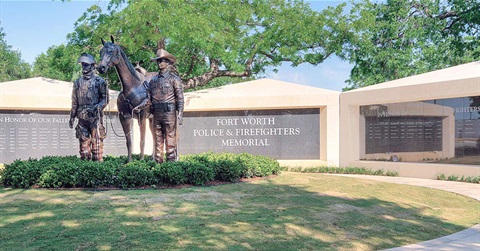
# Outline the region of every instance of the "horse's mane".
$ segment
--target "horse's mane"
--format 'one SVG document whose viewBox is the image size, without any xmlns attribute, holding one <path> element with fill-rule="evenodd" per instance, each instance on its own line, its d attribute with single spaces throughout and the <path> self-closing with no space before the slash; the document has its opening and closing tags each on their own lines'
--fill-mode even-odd
<svg viewBox="0 0 480 251">
<path fill-rule="evenodd" d="M 136 71 L 133 65 L 125 53 L 120 46 L 119 46 L 115 44 L 115 46 L 117 46 L 119 50 L 121 57 L 123 57 L 130 72 L 133 76 L 140 81 L 142 81 L 142 78 L 141 80 L 140 75 L 137 70 Z"/>
</svg>

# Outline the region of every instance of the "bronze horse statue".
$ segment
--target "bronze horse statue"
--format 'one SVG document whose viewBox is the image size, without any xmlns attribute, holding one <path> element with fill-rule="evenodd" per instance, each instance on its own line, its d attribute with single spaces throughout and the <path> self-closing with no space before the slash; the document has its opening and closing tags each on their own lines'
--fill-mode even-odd
<svg viewBox="0 0 480 251">
<path fill-rule="evenodd" d="M 117 106 L 119 113 L 119 118 L 125 135 L 128 154 L 128 162 L 132 161 L 132 131 L 133 119 L 137 119 L 140 129 L 140 159 L 144 159 L 145 138 L 146 128 L 146 122 L 148 117 L 153 138 L 153 120 L 150 115 L 150 107 L 146 107 L 137 114 L 132 113 L 133 108 L 139 105 L 143 100 L 147 98 L 147 94 L 148 84 L 151 78 L 157 74 L 153 72 L 147 72 L 143 69 L 135 68 L 130 61 L 123 50 L 114 42 L 114 38 L 111 36 L 111 42 L 106 42 L 101 38 L 103 46 L 100 52 L 101 59 L 98 65 L 98 69 L 99 73 L 104 74 L 114 65 L 121 83 L 122 87 L 117 99 Z"/>
</svg>

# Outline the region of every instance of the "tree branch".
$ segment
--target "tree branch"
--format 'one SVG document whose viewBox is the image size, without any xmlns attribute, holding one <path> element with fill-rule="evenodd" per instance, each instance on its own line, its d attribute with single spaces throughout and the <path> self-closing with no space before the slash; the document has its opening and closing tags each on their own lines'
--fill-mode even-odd
<svg viewBox="0 0 480 251">
<path fill-rule="evenodd" d="M 442 32 L 446 32 L 445 31 L 450 29 L 454 24 L 461 20 L 461 18 L 457 18 L 457 19 L 452 20 L 449 25 L 448 25 L 442 29 Z"/>
<path fill-rule="evenodd" d="M 245 24 L 248 26 L 255 26 L 266 27 L 268 26 L 261 23 L 255 22 L 246 22 Z"/>
<path fill-rule="evenodd" d="M 441 14 L 436 17 L 442 20 L 453 17 L 457 17 L 451 21 L 446 27 L 442 29 L 442 33 L 443 32 L 450 29 L 451 28 L 458 22 L 462 20 L 463 20 L 462 16 L 476 10 L 474 7 L 473 7 L 469 9 L 460 13 L 458 13 L 455 11 L 449 11 Z"/>
<path fill-rule="evenodd" d="M 412 7 L 417 9 L 419 10 L 423 10 L 423 11 L 427 17 L 433 17 L 430 13 L 429 9 L 423 4 L 420 4 L 414 3 L 413 2 Z M 410 17 L 415 13 L 417 12 L 415 11 L 414 11 L 408 16 Z"/>
<path fill-rule="evenodd" d="M 253 61 L 249 59 L 246 63 L 246 70 L 242 72 L 237 72 L 226 70 L 219 70 L 219 59 L 210 59 L 210 70 L 204 74 L 183 80 L 185 90 L 188 89 L 206 85 L 213 79 L 219 77 L 250 77 L 252 74 L 251 69 L 251 65 Z"/>
<path fill-rule="evenodd" d="M 458 13 L 455 11 L 449 11 L 438 15 L 437 18 L 441 19 L 442 20 L 450 17 L 454 17 L 458 16 Z"/>
<path fill-rule="evenodd" d="M 190 59 L 192 60 L 190 60 L 190 64 L 189 68 L 186 73 L 183 74 L 183 77 L 185 77 L 191 74 L 193 70 L 194 69 L 196 56 L 194 55 L 192 55 Z"/>
<path fill-rule="evenodd" d="M 266 56 L 268 58 L 273 61 L 291 61 L 291 59 L 283 57 L 279 57 L 275 55 L 264 52 L 259 52 L 259 54 Z"/>
</svg>

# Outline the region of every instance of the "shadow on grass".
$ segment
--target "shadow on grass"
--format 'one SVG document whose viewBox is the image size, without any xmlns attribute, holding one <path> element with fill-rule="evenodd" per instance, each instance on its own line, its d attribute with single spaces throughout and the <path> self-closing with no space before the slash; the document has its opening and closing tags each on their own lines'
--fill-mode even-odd
<svg viewBox="0 0 480 251">
<path fill-rule="evenodd" d="M 332 183 L 345 184 L 345 179 L 324 177 L 323 181 L 332 186 L 315 189 L 301 184 L 279 184 L 276 179 L 207 187 L 196 187 L 177 189 L 148 190 L 76 191 L 0 189 L 0 250 L 377 250 L 410 244 L 457 232 L 466 227 L 446 222 L 428 206 L 418 204 L 414 206 L 400 202 L 390 202 L 375 197 L 361 198 L 330 188 L 338 185 Z M 383 189 L 381 185 L 358 181 L 363 186 L 374 191 Z"/>
</svg>

